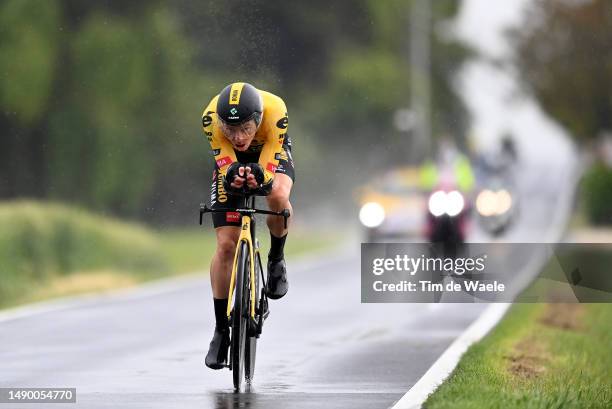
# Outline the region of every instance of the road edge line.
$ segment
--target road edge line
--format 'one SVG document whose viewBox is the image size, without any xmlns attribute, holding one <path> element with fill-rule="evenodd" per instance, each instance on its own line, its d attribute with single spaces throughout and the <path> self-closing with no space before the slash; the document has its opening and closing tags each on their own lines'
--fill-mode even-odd
<svg viewBox="0 0 612 409">
<path fill-rule="evenodd" d="M 463 355 L 472 344 L 479 341 L 492 330 L 503 317 L 513 303 L 499 303 L 490 305 L 444 352 L 421 378 L 390 409 L 414 409 L 421 408 L 426 399 L 443 383 L 454 370 Z M 554 237 L 555 241 L 560 240 L 569 220 L 570 207 L 576 194 L 575 188 L 568 188 L 567 194 L 561 196 L 561 203 L 553 218 L 558 223 L 552 223 L 547 235 L 549 239 Z M 581 177 L 583 170 L 577 160 L 568 171 L 570 180 L 569 186 L 575 187 Z M 523 270 L 525 277 L 546 259 L 541 256 L 534 259 Z M 521 288 L 526 287 L 529 283 L 527 279 Z"/>
<path fill-rule="evenodd" d="M 445 351 L 429 369 L 410 390 L 403 395 L 401 399 L 390 408 L 395 409 L 411 409 L 420 408 L 430 394 L 434 392 L 440 384 L 442 384 L 455 368 L 463 355 L 472 344 L 479 341 L 492 330 L 503 317 L 513 303 L 497 303 L 489 306 Z"/>
</svg>

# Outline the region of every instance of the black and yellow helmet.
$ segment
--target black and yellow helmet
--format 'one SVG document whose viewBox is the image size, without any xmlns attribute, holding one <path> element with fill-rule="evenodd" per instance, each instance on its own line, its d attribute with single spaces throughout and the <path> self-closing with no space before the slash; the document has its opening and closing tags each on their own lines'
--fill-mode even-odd
<svg viewBox="0 0 612 409">
<path fill-rule="evenodd" d="M 257 125 L 260 123 L 263 111 L 263 104 L 261 96 L 258 90 L 251 84 L 240 82 L 229 84 L 224 88 L 219 95 L 216 112 L 220 120 L 230 125 L 238 125 L 250 120 L 254 119 Z"/>
</svg>

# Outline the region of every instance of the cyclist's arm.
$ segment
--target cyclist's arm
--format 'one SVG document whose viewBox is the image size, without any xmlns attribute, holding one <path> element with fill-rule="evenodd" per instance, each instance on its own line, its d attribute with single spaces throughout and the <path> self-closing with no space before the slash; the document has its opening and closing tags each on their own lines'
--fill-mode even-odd
<svg viewBox="0 0 612 409">
<path fill-rule="evenodd" d="M 263 118 L 269 128 L 267 132 L 267 137 L 259 158 L 259 163 L 263 169 L 264 173 L 264 184 L 271 183 L 274 178 L 275 172 L 278 166 L 279 161 L 285 136 L 288 129 L 288 116 L 285 104 L 280 98 L 276 98 L 274 105 L 265 114 L 269 118 Z"/>
<path fill-rule="evenodd" d="M 215 122 L 217 121 L 215 111 L 218 97 L 217 95 L 209 104 L 203 112 L 202 119 L 203 131 L 207 138 L 210 144 L 214 159 L 221 174 L 225 177 L 229 166 L 237 160 L 235 152 L 230 142 L 222 135 Z"/>
</svg>

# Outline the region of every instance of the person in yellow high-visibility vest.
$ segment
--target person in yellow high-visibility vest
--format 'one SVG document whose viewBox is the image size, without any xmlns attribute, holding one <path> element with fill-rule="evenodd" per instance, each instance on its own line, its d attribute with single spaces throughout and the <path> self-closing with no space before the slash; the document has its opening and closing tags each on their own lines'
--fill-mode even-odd
<svg viewBox="0 0 612 409">
<path fill-rule="evenodd" d="M 458 190 L 464 193 L 468 193 L 473 190 L 475 183 L 475 179 L 471 164 L 468 158 L 459 152 L 455 152 L 449 164 L 448 157 L 437 163 L 432 160 L 428 160 L 420 167 L 419 178 L 419 184 L 422 189 L 426 191 L 430 191 L 436 188 L 442 182 L 442 173 L 451 174 L 455 185 Z"/>
</svg>

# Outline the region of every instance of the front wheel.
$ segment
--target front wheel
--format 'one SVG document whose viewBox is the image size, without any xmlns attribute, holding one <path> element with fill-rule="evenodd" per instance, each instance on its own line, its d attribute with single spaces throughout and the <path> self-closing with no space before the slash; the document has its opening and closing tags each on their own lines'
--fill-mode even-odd
<svg viewBox="0 0 612 409">
<path fill-rule="evenodd" d="M 258 335 L 256 325 L 258 323 L 249 321 L 253 327 L 249 332 L 246 345 L 245 358 L 245 376 L 248 384 L 251 383 L 254 376 L 256 356 L 257 340 Z M 256 292 L 255 295 L 255 307 L 259 305 L 260 290 L 259 289 L 259 279 L 262 267 L 259 252 L 256 252 L 255 257 L 255 280 L 254 287 Z M 260 311 L 256 316 L 257 319 L 263 320 L 263 316 L 259 316 L 264 313 Z M 250 312 L 250 298 L 248 299 L 249 310 Z"/>
<path fill-rule="evenodd" d="M 245 354 L 245 346 L 247 339 L 247 334 L 249 299 L 249 279 L 250 259 L 249 248 L 247 242 L 242 242 L 239 247 L 238 261 L 236 275 L 236 279 L 234 295 L 234 303 L 232 315 L 231 363 L 231 367 L 233 375 L 233 382 L 236 390 L 240 390 L 244 372 Z"/>
</svg>

